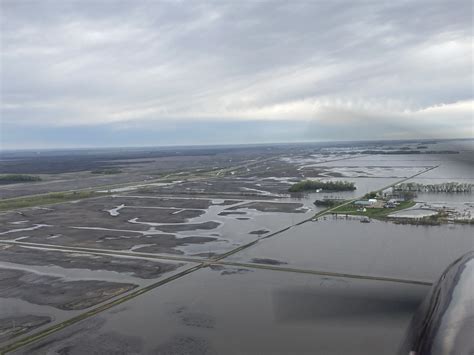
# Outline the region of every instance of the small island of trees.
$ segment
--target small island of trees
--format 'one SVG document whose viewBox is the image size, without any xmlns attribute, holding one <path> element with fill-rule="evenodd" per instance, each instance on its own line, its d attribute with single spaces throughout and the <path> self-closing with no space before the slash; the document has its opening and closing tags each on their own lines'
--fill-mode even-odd
<svg viewBox="0 0 474 355">
<path fill-rule="evenodd" d="M 318 200 L 314 201 L 314 205 L 320 207 L 334 207 L 345 202 L 345 200 L 337 199 L 321 199 L 323 200 Z"/>
<path fill-rule="evenodd" d="M 310 180 L 303 180 L 293 185 L 289 188 L 289 192 L 309 192 L 318 190 L 331 191 L 352 191 L 356 190 L 355 184 L 353 182 L 343 181 L 332 181 Z"/>
</svg>

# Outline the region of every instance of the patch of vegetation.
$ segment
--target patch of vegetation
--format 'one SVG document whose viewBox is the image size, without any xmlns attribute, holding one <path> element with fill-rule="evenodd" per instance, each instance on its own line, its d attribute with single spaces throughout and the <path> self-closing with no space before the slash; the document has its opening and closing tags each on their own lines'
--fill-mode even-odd
<svg viewBox="0 0 474 355">
<path fill-rule="evenodd" d="M 3 184 L 9 184 L 25 182 L 37 182 L 43 180 L 38 176 L 29 175 L 21 174 L 7 174 L 5 175 L 0 175 L 0 185 Z"/>
<path fill-rule="evenodd" d="M 419 218 L 393 218 L 392 221 L 397 224 L 423 225 L 439 225 L 443 222 L 445 222 L 444 217 L 445 219 L 446 215 L 440 212 L 435 215 L 427 216 Z"/>
<path fill-rule="evenodd" d="M 440 192 L 457 193 L 459 192 L 463 193 L 470 192 L 474 189 L 474 184 L 469 183 L 455 182 L 448 182 L 437 184 L 425 184 L 413 182 L 403 183 L 395 185 L 393 189 L 396 192 L 428 192 L 435 193 Z"/>
<path fill-rule="evenodd" d="M 316 200 L 314 203 L 315 206 L 322 207 L 334 207 L 341 204 L 346 201 L 344 201 L 331 199 L 325 199 L 321 200 Z"/>
<path fill-rule="evenodd" d="M 352 151 L 342 151 L 338 154 L 351 155 L 361 154 L 378 155 L 400 155 L 423 154 L 459 154 L 459 151 L 447 150 L 438 150 L 440 151 L 434 150 L 425 151 L 415 150 L 405 150 L 401 149 L 395 150 L 389 150 L 374 150 Z"/>
<path fill-rule="evenodd" d="M 470 224 L 468 225 L 474 224 L 474 219 L 456 219 L 452 222 L 454 223 L 463 224 Z"/>
<path fill-rule="evenodd" d="M 288 191 L 291 192 L 296 192 L 315 191 L 320 189 L 326 191 L 351 191 L 356 190 L 355 184 L 353 182 L 341 181 L 331 181 L 309 180 L 303 180 L 291 186 Z"/>
<path fill-rule="evenodd" d="M 77 200 L 82 199 L 104 195 L 106 193 L 100 193 L 93 191 L 75 191 L 73 192 L 60 192 L 34 196 L 23 197 L 12 199 L 4 200 L 0 200 L 0 211 L 31 207 L 39 206 L 58 203 Z"/>
<path fill-rule="evenodd" d="M 413 207 L 416 203 L 411 200 L 409 201 L 404 201 L 394 208 L 368 208 L 364 211 L 358 206 L 351 204 L 342 206 L 332 211 L 334 213 L 340 214 L 355 215 L 366 216 L 370 218 L 379 219 L 385 219 L 389 214 L 408 208 Z"/>
<path fill-rule="evenodd" d="M 118 174 L 124 172 L 120 169 L 116 168 L 106 168 L 102 169 L 96 169 L 91 171 L 92 174 L 98 174 L 107 175 Z"/>
<path fill-rule="evenodd" d="M 365 194 L 363 198 L 366 199 L 373 199 L 377 198 L 378 195 L 377 192 L 373 191 L 371 192 L 370 192 L 366 194 Z"/>
</svg>

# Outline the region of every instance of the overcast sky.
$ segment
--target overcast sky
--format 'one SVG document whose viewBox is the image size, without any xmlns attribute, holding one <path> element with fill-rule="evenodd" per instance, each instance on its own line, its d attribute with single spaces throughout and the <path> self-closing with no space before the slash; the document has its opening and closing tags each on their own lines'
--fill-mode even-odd
<svg viewBox="0 0 474 355">
<path fill-rule="evenodd" d="M 1 0 L 1 148 L 27 148 L 276 142 L 373 139 L 473 137 L 473 22 L 471 1 L 362 1 L 127 1 Z"/>
</svg>

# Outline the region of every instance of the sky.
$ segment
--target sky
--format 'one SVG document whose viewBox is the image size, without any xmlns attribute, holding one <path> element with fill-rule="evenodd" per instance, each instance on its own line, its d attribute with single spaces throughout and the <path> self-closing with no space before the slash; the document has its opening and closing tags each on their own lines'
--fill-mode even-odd
<svg viewBox="0 0 474 355">
<path fill-rule="evenodd" d="M 0 149 L 179 145 L 429 138 L 471 138 L 473 134 L 473 11 L 471 1 L 458 0 L 368 1 L 275 1 L 136 1 L 0 0 L 1 37 L 0 78 Z"/>
</svg>

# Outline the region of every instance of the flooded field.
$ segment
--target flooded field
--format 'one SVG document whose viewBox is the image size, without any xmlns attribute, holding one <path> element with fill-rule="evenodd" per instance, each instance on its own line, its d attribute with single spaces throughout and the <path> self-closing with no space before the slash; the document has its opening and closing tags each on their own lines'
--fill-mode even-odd
<svg viewBox="0 0 474 355">
<path fill-rule="evenodd" d="M 215 354 L 232 353 L 275 354 L 317 353 L 330 354 L 396 354 L 412 314 L 445 267 L 461 255 L 474 248 L 472 225 L 455 223 L 432 226 L 405 225 L 373 219 L 368 224 L 353 216 L 335 216 L 314 204 L 315 200 L 334 199 L 345 201 L 360 199 L 369 192 L 390 190 L 397 183 L 408 181 L 473 182 L 471 154 L 465 145 L 448 148 L 442 144 L 431 143 L 417 153 L 418 142 L 394 143 L 388 145 L 379 143 L 288 146 L 275 148 L 257 147 L 177 157 L 175 161 L 168 153 L 144 163 L 142 153 L 124 160 L 112 159 L 104 166 L 121 166 L 124 172 L 117 176 L 91 177 L 89 170 L 63 171 L 50 156 L 45 160 L 57 167 L 58 172 L 37 185 L 39 193 L 87 186 L 106 195 L 55 204 L 11 209 L 0 212 L 0 344 L 11 353 L 31 354 L 130 354 Z M 458 211 L 465 219 L 474 214 L 472 193 L 424 193 L 418 193 L 411 208 L 393 213 L 401 218 L 422 218 L 441 208 Z M 325 191 L 289 194 L 290 185 L 305 179 L 354 182 L 356 191 Z M 31 194 L 35 184 L 14 184 L 0 188 L 1 198 Z M 92 169 L 105 164 L 96 156 L 91 163 L 81 160 L 85 167 Z M 42 168 L 29 158 L 18 158 L 39 172 Z M 2 169 L 15 166 L 12 159 Z M 58 159 L 66 164 L 68 157 Z M 317 213 L 325 213 L 312 221 Z"/>
<path fill-rule="evenodd" d="M 251 353 L 268 354 L 278 352 L 284 354 L 296 353 L 353 354 L 395 354 L 404 336 L 403 331 L 428 288 L 421 286 L 294 274 L 242 268 L 213 267 L 200 270 L 177 281 L 163 286 L 125 305 L 74 325 L 44 340 L 15 353 L 22 354 L 33 353 L 38 354 L 61 353 L 67 350 L 69 354 L 82 354 L 94 351 L 101 353 L 115 353 L 119 352 L 153 354 L 212 354 L 233 353 L 238 354 Z"/>
<path fill-rule="evenodd" d="M 363 275 L 378 276 L 433 282 L 450 263 L 465 251 L 474 249 L 474 239 L 471 234 L 471 226 L 458 225 L 424 226 L 403 225 L 387 222 L 373 221 L 369 223 L 361 223 L 358 217 L 338 218 L 329 216 L 314 222 L 308 222 L 290 229 L 272 238 L 262 241 L 256 245 L 229 257 L 229 260 L 245 263 L 252 263 L 273 260 L 285 267 Z"/>
<path fill-rule="evenodd" d="M 28 332 L 57 324 L 105 302 L 111 301 L 136 289 L 150 284 L 193 265 L 189 263 L 100 255 L 67 252 L 43 248 L 22 246 L 0 243 L 0 307 L 1 341 L 7 342 L 15 337 Z"/>
<path fill-rule="evenodd" d="M 314 214 L 315 207 L 305 200 L 289 202 L 282 201 L 213 199 L 197 198 L 166 198 L 154 196 L 131 196 L 123 195 L 52 206 L 46 210 L 35 209 L 16 214 L 7 214 L 0 217 L 6 222 L 2 224 L 3 229 L 0 233 L 0 240 L 89 248 L 96 249 L 207 257 L 229 251 L 235 247 L 309 218 Z"/>
</svg>

